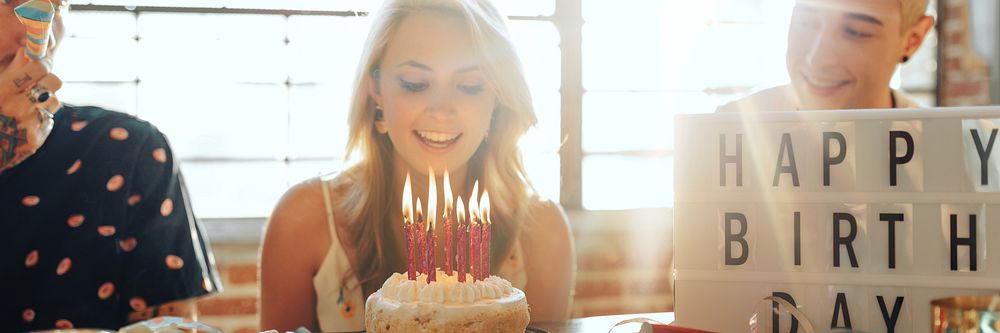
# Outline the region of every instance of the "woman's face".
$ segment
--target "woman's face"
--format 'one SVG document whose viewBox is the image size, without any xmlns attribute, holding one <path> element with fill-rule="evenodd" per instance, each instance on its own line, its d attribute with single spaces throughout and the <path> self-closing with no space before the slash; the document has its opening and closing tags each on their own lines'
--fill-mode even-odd
<svg viewBox="0 0 1000 333">
<path fill-rule="evenodd" d="M 901 32 L 901 14 L 898 0 L 799 0 L 793 13 L 791 26 L 789 30 L 786 63 L 792 84 L 803 109 L 849 109 L 872 108 L 889 99 L 889 82 L 903 54 L 903 38 Z"/>
<path fill-rule="evenodd" d="M 422 171 L 431 166 L 439 173 L 446 169 L 454 171 L 463 169 L 487 135 L 496 102 L 494 90 L 488 84 L 475 51 L 473 40 L 460 19 L 435 12 L 426 11 L 411 14 L 402 21 L 388 43 L 380 68 L 379 78 L 369 92 L 383 109 L 383 119 L 378 126 L 379 131 L 387 134 L 393 143 L 397 158 L 402 158 L 413 170 Z"/>
</svg>

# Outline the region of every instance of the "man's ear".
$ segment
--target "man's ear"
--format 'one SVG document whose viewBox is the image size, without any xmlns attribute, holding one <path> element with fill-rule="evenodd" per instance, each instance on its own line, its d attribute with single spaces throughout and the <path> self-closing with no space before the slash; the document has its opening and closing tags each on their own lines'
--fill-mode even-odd
<svg viewBox="0 0 1000 333">
<path fill-rule="evenodd" d="M 935 21 L 933 17 L 926 15 L 924 15 L 908 28 L 904 35 L 904 43 L 903 48 L 904 57 L 911 58 L 921 46 L 930 30 L 934 25 Z"/>
</svg>

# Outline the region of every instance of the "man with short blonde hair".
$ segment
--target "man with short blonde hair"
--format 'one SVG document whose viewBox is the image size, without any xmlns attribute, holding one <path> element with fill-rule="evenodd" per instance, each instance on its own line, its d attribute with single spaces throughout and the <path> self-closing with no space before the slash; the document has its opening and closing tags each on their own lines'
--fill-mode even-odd
<svg viewBox="0 0 1000 333">
<path fill-rule="evenodd" d="M 718 111 L 776 111 L 890 108 L 906 108 L 919 106 L 901 92 L 890 89 L 889 83 L 898 65 L 907 62 L 919 48 L 934 23 L 934 19 L 925 14 L 929 0 L 797 0 L 789 29 L 786 62 L 790 84 L 764 90 L 720 107 Z"/>
</svg>

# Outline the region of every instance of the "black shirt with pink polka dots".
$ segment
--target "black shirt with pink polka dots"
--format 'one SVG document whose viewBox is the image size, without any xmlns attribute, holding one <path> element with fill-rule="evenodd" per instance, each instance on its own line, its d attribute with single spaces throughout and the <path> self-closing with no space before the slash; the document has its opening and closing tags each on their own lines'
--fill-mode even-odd
<svg viewBox="0 0 1000 333">
<path fill-rule="evenodd" d="M 56 114 L 54 129 L 44 145 L 32 156 L 19 165 L 0 174 L 0 290 L 0 332 L 16 332 L 56 328 L 99 328 L 116 329 L 127 324 L 129 312 L 144 311 L 156 305 L 205 295 L 219 291 L 221 287 L 203 229 L 192 213 L 181 175 L 165 138 L 153 125 L 129 115 L 93 107 L 77 107 L 66 105 Z"/>
</svg>

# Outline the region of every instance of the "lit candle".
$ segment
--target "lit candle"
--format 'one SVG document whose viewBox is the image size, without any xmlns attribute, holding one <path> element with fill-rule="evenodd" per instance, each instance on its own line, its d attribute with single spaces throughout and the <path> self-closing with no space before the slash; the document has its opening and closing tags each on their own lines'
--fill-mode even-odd
<svg viewBox="0 0 1000 333">
<path fill-rule="evenodd" d="M 491 229 L 490 204 L 488 192 L 484 190 L 480 206 L 482 221 L 482 232 L 481 263 L 481 279 L 484 279 L 490 276 L 491 272 L 490 267 L 491 261 L 490 249 L 491 243 Z"/>
<path fill-rule="evenodd" d="M 409 172 L 407 175 L 404 187 L 402 201 L 402 206 L 404 235 L 407 254 L 407 264 L 408 280 L 416 280 L 416 262 L 414 256 L 414 248 L 412 210 L 412 192 Z"/>
<path fill-rule="evenodd" d="M 453 246 L 454 239 L 452 234 L 453 226 L 452 211 L 453 213 L 453 199 L 448 170 L 446 169 L 444 173 L 444 196 L 445 204 L 443 217 L 445 232 L 445 239 L 444 243 L 445 249 L 445 256 L 444 269 L 446 274 L 450 276 L 453 274 L 452 267 L 452 263 L 454 259 Z"/>
<path fill-rule="evenodd" d="M 469 200 L 470 228 L 470 245 L 469 249 L 471 270 L 474 280 L 478 280 L 481 276 L 480 272 L 481 268 L 481 231 L 482 227 L 480 223 L 480 219 L 479 214 L 481 213 L 478 207 L 478 200 L 476 199 L 478 195 L 478 181 L 476 181 L 474 185 L 472 193 Z"/>
<path fill-rule="evenodd" d="M 418 273 L 427 273 L 424 272 L 426 256 L 426 252 L 425 233 L 424 232 L 425 226 L 423 214 L 423 206 L 419 197 L 416 199 L 416 211 L 415 225 L 412 229 L 416 247 L 415 262 L 417 266 Z"/>
<path fill-rule="evenodd" d="M 465 215 L 465 205 L 460 195 L 457 199 L 457 226 L 458 230 L 457 253 L 457 260 L 458 282 L 465 282 L 467 273 L 468 263 L 467 256 L 469 227 Z"/>
<path fill-rule="evenodd" d="M 436 225 L 436 201 L 437 195 L 435 175 L 433 168 L 429 167 L 429 186 L 427 214 L 428 218 L 426 232 L 426 241 L 427 245 L 426 254 L 426 265 L 425 270 L 428 276 L 427 283 L 436 282 L 436 255 L 435 250 L 436 236 L 434 232 Z"/>
</svg>

